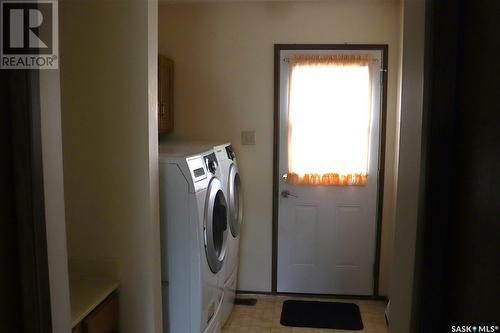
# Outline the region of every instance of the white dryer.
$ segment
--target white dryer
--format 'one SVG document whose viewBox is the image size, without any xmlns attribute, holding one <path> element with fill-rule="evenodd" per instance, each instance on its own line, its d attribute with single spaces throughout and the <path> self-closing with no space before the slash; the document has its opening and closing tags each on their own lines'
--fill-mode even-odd
<svg viewBox="0 0 500 333">
<path fill-rule="evenodd" d="M 164 333 L 209 333 L 220 332 L 222 325 L 220 319 L 223 294 L 223 265 L 226 255 L 229 230 L 228 206 L 221 181 L 215 175 L 217 164 L 212 145 L 210 151 L 203 146 L 177 143 L 171 144 L 160 144 L 159 162 L 160 166 L 160 187 L 162 266 L 162 292 L 164 327 Z"/>
<path fill-rule="evenodd" d="M 227 321 L 234 305 L 235 294 L 237 282 L 239 255 L 239 243 L 241 226 L 243 215 L 243 203 L 240 177 L 237 166 L 235 153 L 232 148 L 230 142 L 225 144 L 214 146 L 215 153 L 220 166 L 218 175 L 221 180 L 224 191 L 228 200 L 229 216 L 229 229 L 227 257 L 223 267 L 224 285 L 224 297 L 222 307 L 221 320 L 222 326 Z"/>
</svg>

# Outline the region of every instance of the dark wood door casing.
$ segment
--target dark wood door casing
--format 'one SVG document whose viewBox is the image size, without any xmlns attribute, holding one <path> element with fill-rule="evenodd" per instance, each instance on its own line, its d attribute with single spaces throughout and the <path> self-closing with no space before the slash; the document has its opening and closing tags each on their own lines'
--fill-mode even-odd
<svg viewBox="0 0 500 333">
<path fill-rule="evenodd" d="M 19 328 L 18 332 L 32 332 L 47 333 L 52 331 L 46 232 L 42 160 L 39 85 L 39 72 L 34 70 L 1 70 L 2 118 L 8 122 L 2 125 L 6 127 L 6 132 L 2 133 L 6 140 L 2 144 L 2 152 L 6 158 L 2 178 L 6 179 L 5 188 L 2 183 L 2 195 L 7 195 L 3 201 L 6 217 L 4 230 L 9 239 L 9 251 L 6 255 L 10 262 L 12 278 L 8 293 L 12 303 L 9 311 L 13 313 L 9 320 L 10 324 Z M 6 138 L 7 132 L 10 137 Z"/>
</svg>

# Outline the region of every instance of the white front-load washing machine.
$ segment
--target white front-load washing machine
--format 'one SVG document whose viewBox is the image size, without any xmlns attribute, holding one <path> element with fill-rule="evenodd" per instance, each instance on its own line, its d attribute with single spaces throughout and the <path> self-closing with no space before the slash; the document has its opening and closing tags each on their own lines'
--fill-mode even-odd
<svg viewBox="0 0 500 333">
<path fill-rule="evenodd" d="M 231 313 L 234 303 L 237 281 L 239 258 L 239 246 L 240 232 L 243 215 L 243 202 L 240 176 L 238 171 L 235 154 L 230 143 L 218 145 L 213 147 L 219 164 L 218 172 L 217 174 L 221 180 L 224 191 L 228 202 L 229 218 L 229 227 L 230 231 L 228 237 L 227 257 L 223 267 L 224 287 L 224 297 L 222 305 L 221 320 L 222 326 L 226 322 Z"/>
<path fill-rule="evenodd" d="M 220 319 L 223 296 L 223 264 L 225 260 L 229 230 L 229 210 L 222 183 L 215 175 L 218 166 L 212 145 L 210 151 L 204 146 L 179 143 L 162 143 L 159 150 L 160 182 L 160 198 L 162 263 L 162 292 L 164 332 L 175 333 L 209 333 L 220 332 L 222 324 Z"/>
</svg>

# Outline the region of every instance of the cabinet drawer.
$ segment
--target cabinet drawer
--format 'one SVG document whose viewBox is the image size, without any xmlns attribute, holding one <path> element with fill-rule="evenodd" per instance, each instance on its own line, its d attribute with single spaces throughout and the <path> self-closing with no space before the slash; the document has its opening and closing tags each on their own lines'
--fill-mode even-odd
<svg viewBox="0 0 500 333">
<path fill-rule="evenodd" d="M 114 333 L 118 332 L 118 299 L 116 295 L 117 294 L 113 294 L 102 304 L 85 319 L 83 324 L 85 333 Z"/>
</svg>

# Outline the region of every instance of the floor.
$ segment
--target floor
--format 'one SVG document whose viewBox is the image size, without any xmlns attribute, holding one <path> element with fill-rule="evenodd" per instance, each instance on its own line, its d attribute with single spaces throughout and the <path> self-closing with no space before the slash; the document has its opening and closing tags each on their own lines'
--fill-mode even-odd
<svg viewBox="0 0 500 333">
<path fill-rule="evenodd" d="M 385 302 L 381 301 L 337 299 L 331 300 L 312 298 L 281 296 L 255 295 L 239 295 L 238 297 L 244 297 L 257 298 L 257 304 L 253 306 L 236 305 L 231 315 L 226 324 L 223 328 L 222 333 L 299 333 L 342 332 L 356 332 L 352 331 L 325 329 L 316 329 L 287 327 L 280 325 L 280 318 L 282 305 L 283 301 L 290 299 L 303 299 L 324 301 L 347 302 L 351 302 L 355 303 L 360 307 L 364 328 L 361 332 L 374 333 L 388 333 L 384 316 Z"/>
</svg>

